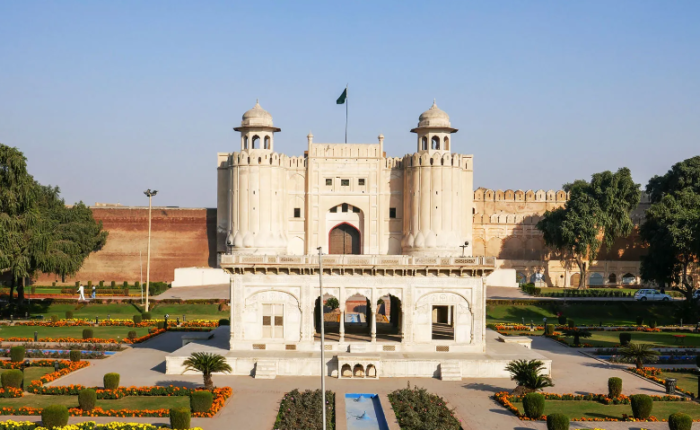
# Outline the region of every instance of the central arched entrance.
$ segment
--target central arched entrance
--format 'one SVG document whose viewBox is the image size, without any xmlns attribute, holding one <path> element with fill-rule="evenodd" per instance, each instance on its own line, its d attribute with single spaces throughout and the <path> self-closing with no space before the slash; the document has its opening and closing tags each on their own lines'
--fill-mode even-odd
<svg viewBox="0 0 700 430">
<path fill-rule="evenodd" d="M 348 224 L 344 223 L 333 228 L 329 235 L 329 254 L 351 254 L 360 255 L 360 233 L 356 228 Z"/>
</svg>

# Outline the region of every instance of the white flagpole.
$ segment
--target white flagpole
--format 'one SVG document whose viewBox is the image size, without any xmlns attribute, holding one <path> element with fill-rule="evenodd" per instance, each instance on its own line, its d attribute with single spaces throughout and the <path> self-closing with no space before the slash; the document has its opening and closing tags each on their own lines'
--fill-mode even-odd
<svg viewBox="0 0 700 430">
<path fill-rule="evenodd" d="M 345 101 L 346 107 L 346 117 L 345 136 L 345 142 L 347 145 L 348 141 L 348 137 L 347 139 L 348 133 L 348 106 L 349 102 L 348 91 L 348 86 L 346 83 L 346 97 Z"/>
</svg>

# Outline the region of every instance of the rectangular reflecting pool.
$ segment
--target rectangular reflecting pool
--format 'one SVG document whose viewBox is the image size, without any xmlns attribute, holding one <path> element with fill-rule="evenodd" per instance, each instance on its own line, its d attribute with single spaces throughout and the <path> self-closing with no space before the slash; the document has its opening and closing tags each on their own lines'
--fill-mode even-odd
<svg viewBox="0 0 700 430">
<path fill-rule="evenodd" d="M 388 425 L 381 404 L 378 394 L 358 393 L 349 393 L 345 395 L 346 417 L 347 430 L 389 430 Z"/>
</svg>

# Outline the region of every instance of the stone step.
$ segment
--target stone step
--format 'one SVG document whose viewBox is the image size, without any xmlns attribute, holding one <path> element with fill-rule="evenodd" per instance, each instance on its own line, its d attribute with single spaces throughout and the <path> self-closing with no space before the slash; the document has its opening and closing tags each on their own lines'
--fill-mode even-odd
<svg viewBox="0 0 700 430">
<path fill-rule="evenodd" d="M 276 361 L 270 360 L 261 360 L 256 363 L 254 379 L 275 379 L 277 371 L 277 365 Z"/>
<path fill-rule="evenodd" d="M 448 381 L 462 381 L 461 367 L 459 361 L 455 360 L 449 360 L 440 363 L 440 376 L 441 380 Z"/>
</svg>

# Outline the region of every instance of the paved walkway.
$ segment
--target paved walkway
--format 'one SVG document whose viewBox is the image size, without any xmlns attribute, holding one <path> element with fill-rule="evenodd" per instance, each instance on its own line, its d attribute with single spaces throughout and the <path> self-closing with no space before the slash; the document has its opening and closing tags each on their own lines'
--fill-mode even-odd
<svg viewBox="0 0 700 430">
<path fill-rule="evenodd" d="M 450 403 L 463 423 L 464 430 L 503 430 L 546 429 L 546 424 L 521 421 L 497 404 L 491 397 L 495 392 L 513 389 L 514 383 L 507 379 L 466 379 L 460 382 L 450 382 L 424 378 L 385 378 L 377 381 L 345 380 L 326 378 L 327 387 L 340 395 L 351 392 L 371 392 L 381 394 L 385 409 L 389 407 L 385 394 L 409 384 L 420 386 L 440 395 Z M 270 430 L 273 426 L 280 399 L 284 393 L 293 389 L 315 389 L 320 385 L 317 377 L 280 377 L 274 380 L 256 380 L 250 377 L 217 375 L 213 378 L 216 385 L 233 387 L 234 394 L 222 411 L 216 417 L 208 419 L 193 419 L 193 424 L 208 430 L 221 430 L 233 428 Z M 107 372 L 120 372 L 122 385 L 173 385 L 194 387 L 201 384 L 201 375 L 164 375 L 164 356 L 179 347 L 182 333 L 166 333 L 150 341 L 137 345 L 108 359 L 91 361 L 91 366 L 53 382 L 58 385 L 79 384 L 92 386 L 101 385 L 102 377 Z M 620 370 L 626 366 L 603 363 L 581 354 L 577 351 L 544 338 L 534 338 L 533 349 L 554 360 L 553 375 L 555 386 L 547 391 L 562 393 L 605 392 L 608 377 L 617 376 L 623 379 L 623 393 L 636 393 L 662 394 L 662 387 Z M 644 428 L 652 430 L 667 429 L 667 424 L 645 423 L 581 423 L 570 428 L 601 428 L 609 430 L 636 429 Z M 167 418 L 125 418 L 121 421 L 167 423 Z M 37 421 L 37 417 L 2 417 L 8 419 Z M 81 422 L 86 418 L 71 418 L 71 422 Z M 109 422 L 115 419 L 99 418 L 98 422 Z"/>
</svg>

